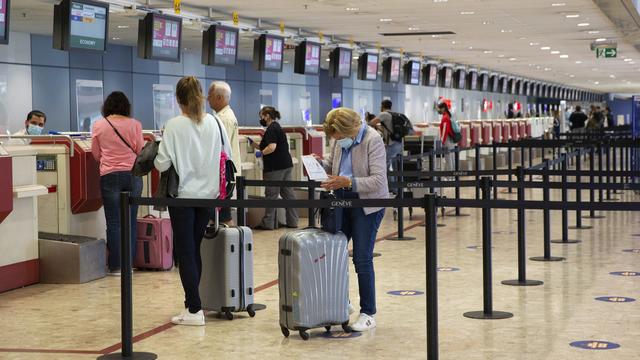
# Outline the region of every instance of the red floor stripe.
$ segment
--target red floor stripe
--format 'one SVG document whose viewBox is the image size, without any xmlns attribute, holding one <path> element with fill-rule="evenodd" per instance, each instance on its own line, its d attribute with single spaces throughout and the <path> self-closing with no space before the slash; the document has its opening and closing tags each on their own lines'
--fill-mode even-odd
<svg viewBox="0 0 640 360">
<path fill-rule="evenodd" d="M 37 349 L 20 349 L 4 348 L 0 348 L 0 353 L 34 353 L 57 354 L 83 354 L 98 355 L 102 355 L 103 353 L 99 351 L 91 350 L 69 350 Z"/>
</svg>

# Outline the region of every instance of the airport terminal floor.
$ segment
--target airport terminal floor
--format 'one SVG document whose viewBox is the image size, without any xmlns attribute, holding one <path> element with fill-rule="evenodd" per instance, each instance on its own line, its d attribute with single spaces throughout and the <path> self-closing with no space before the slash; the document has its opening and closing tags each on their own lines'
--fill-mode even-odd
<svg viewBox="0 0 640 360">
<path fill-rule="evenodd" d="M 517 287 L 500 285 L 500 280 L 516 278 L 516 210 L 494 210 L 492 217 L 494 309 L 515 313 L 513 318 L 502 320 L 475 320 L 462 317 L 464 312 L 482 309 L 482 250 L 476 247 L 481 245 L 481 214 L 479 209 L 461 209 L 468 217 L 437 217 L 446 226 L 438 228 L 439 299 L 440 359 L 637 359 L 640 352 L 640 309 L 637 302 L 626 303 L 597 301 L 598 297 L 617 297 L 640 298 L 638 277 L 613 276 L 609 273 L 620 271 L 639 271 L 639 254 L 622 251 L 640 247 L 640 214 L 631 212 L 608 212 L 604 219 L 584 220 L 593 230 L 570 230 L 570 238 L 583 240 L 580 244 L 552 245 L 552 255 L 567 257 L 563 262 L 528 262 L 528 278 L 545 281 L 543 286 Z M 405 213 L 405 235 L 416 237 L 415 241 L 383 240 L 398 230 L 391 211 L 387 209 L 374 250 L 382 255 L 375 258 L 378 309 L 377 328 L 370 332 L 347 336 L 337 332 L 327 336 L 322 329 L 311 330 L 311 341 L 303 341 L 296 333 L 284 339 L 278 326 L 277 240 L 287 230 L 255 231 L 255 301 L 268 307 L 253 318 L 239 313 L 232 322 L 208 313 L 205 327 L 174 326 L 168 321 L 182 304 L 182 291 L 177 271 L 155 272 L 136 271 L 133 276 L 134 306 L 134 350 L 155 352 L 162 359 L 279 359 L 426 359 L 425 298 L 425 231 L 423 210 L 415 210 L 412 219 Z M 90 359 L 120 349 L 120 278 L 108 277 L 82 285 L 36 285 L 0 294 L 0 316 L 2 323 L 0 342 L 0 359 Z M 526 210 L 527 256 L 542 255 L 542 211 Z M 609 341 L 621 345 L 618 349 L 607 351 L 587 351 L 568 345 L 581 340 Z M 560 212 L 551 212 L 552 239 L 560 236 Z M 351 266 L 351 301 L 357 304 L 355 274 Z M 624 201 L 638 201 L 638 196 L 628 190 L 619 197 Z M 527 190 L 527 199 L 542 199 L 540 190 Z M 551 190 L 551 200 L 559 200 L 559 192 Z M 463 197 L 473 197 L 470 189 L 462 192 Z M 500 194 L 500 198 L 509 199 L 516 195 Z"/>
</svg>

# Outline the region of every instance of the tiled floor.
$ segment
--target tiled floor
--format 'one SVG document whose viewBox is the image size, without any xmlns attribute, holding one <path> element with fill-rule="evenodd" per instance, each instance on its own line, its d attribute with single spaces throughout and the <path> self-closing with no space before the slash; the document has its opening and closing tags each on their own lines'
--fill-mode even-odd
<svg viewBox="0 0 640 360">
<path fill-rule="evenodd" d="M 640 254 L 622 251 L 640 247 L 640 238 L 631 234 L 640 233 L 640 214 L 622 212 L 608 213 L 605 219 L 583 221 L 594 226 L 593 230 L 570 230 L 571 237 L 583 240 L 579 245 L 552 245 L 553 255 L 567 257 L 566 261 L 549 263 L 527 261 L 528 278 L 544 281 L 544 286 L 514 287 L 501 285 L 500 280 L 517 278 L 515 210 L 493 210 L 493 301 L 495 310 L 512 311 L 514 318 L 503 320 L 473 320 L 461 316 L 464 312 L 482 309 L 482 251 L 467 248 L 481 243 L 481 220 L 479 210 L 464 209 L 472 216 L 443 219 L 447 227 L 438 228 L 439 266 L 459 268 L 459 271 L 439 272 L 440 359 L 606 359 L 635 360 L 640 358 L 640 278 L 609 275 L 615 271 L 640 271 Z M 304 342 L 294 333 L 288 340 L 281 335 L 278 323 L 278 287 L 273 282 L 277 277 L 277 239 L 285 231 L 255 232 L 255 284 L 260 288 L 255 300 L 268 306 L 253 319 L 241 314 L 233 322 L 209 316 L 205 327 L 175 327 L 167 324 L 171 316 L 180 311 L 183 296 L 177 272 L 136 272 L 134 276 L 134 334 L 142 336 L 133 349 L 158 353 L 160 359 L 388 359 L 426 359 L 425 295 L 393 296 L 386 293 L 395 290 L 425 290 L 425 228 L 416 226 L 406 232 L 418 240 L 406 242 L 380 241 L 375 249 L 383 255 L 375 259 L 378 303 L 377 330 L 352 338 L 323 338 L 321 330 L 313 331 L 311 341 Z M 39 285 L 0 294 L 0 359 L 91 359 L 104 352 L 117 350 L 120 337 L 119 278 L 106 278 L 84 285 Z M 542 211 L 527 211 L 527 256 L 542 255 Z M 568 344 L 581 340 L 604 340 L 621 344 L 619 349 L 597 351 L 577 349 Z M 397 231 L 391 212 L 387 211 L 379 237 Z M 601 296 L 624 296 L 639 299 L 632 303 L 609 303 L 594 300 Z M 560 213 L 552 212 L 552 238 L 560 238 Z M 419 210 L 412 220 L 406 219 L 405 226 L 419 225 L 423 216 Z M 351 298 L 357 300 L 356 277 L 351 271 Z M 628 192 L 620 197 L 627 201 L 638 201 L 640 197 Z M 542 199 L 539 191 L 528 192 L 528 198 Z M 559 199 L 559 193 L 553 192 L 552 199 Z"/>
</svg>

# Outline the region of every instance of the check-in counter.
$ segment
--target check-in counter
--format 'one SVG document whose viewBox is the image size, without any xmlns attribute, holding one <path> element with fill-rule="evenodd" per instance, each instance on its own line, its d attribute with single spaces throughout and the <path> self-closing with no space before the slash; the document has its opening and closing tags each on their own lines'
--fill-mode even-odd
<svg viewBox="0 0 640 360">
<path fill-rule="evenodd" d="M 101 196 L 99 166 L 97 161 L 93 157 L 91 150 L 91 138 L 79 137 L 71 139 L 42 137 L 44 138 L 32 139 L 30 147 L 37 153 L 36 161 L 37 167 L 37 183 L 48 188 L 48 194 L 41 197 L 38 204 L 39 222 L 38 227 L 39 231 L 48 233 L 86 236 L 101 239 L 106 238 L 106 226 Z"/>
<path fill-rule="evenodd" d="M 4 147 L 0 146 L 0 167 L 4 173 L 0 177 L 0 241 L 0 292 L 22 287 L 39 282 L 39 277 L 38 228 L 38 197 L 47 193 L 47 189 L 43 186 L 37 184 L 36 167 L 36 152 L 28 146 L 18 145 Z"/>
<path fill-rule="evenodd" d="M 511 140 L 516 141 L 520 139 L 520 133 L 519 129 L 520 123 L 519 121 L 512 120 L 510 122 Z"/>
<path fill-rule="evenodd" d="M 303 153 L 303 139 L 302 134 L 295 132 L 287 132 L 286 134 L 289 145 L 289 150 L 291 155 L 293 166 L 293 181 L 301 181 L 304 179 L 302 159 Z"/>
<path fill-rule="evenodd" d="M 522 139 L 522 138 L 526 138 L 528 137 L 526 129 L 527 128 L 527 124 L 529 120 L 523 120 L 518 122 L 519 133 L 519 137 Z"/>
<path fill-rule="evenodd" d="M 500 143 L 502 140 L 502 125 L 500 121 L 493 121 L 491 122 L 492 128 L 492 143 Z"/>
<path fill-rule="evenodd" d="M 506 143 L 510 140 L 511 136 L 511 128 L 510 121 L 500 121 L 502 130 L 501 135 L 501 143 Z"/>
<path fill-rule="evenodd" d="M 470 126 L 470 147 L 474 147 L 477 144 L 481 144 L 481 138 L 482 124 L 477 122 L 473 122 Z"/>
</svg>

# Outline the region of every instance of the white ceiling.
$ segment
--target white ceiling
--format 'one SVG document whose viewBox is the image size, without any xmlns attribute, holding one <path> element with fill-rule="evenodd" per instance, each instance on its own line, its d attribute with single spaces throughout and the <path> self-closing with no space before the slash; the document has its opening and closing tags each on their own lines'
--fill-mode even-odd
<svg viewBox="0 0 640 360">
<path fill-rule="evenodd" d="M 231 20 L 229 14 L 233 11 L 239 11 L 241 22 L 255 25 L 257 17 L 273 25 L 283 21 L 288 29 L 302 28 L 312 33 L 323 32 L 327 40 L 331 35 L 375 47 L 378 41 L 382 47 L 418 54 L 448 62 L 470 65 L 481 68 L 603 92 L 628 93 L 640 93 L 640 53 L 628 43 L 603 12 L 590 0 L 364 0 L 358 1 L 330 0 L 244 0 L 235 2 L 218 0 L 182 0 L 183 10 L 207 16 L 206 8 L 213 7 L 215 20 Z M 53 7 L 57 0 L 14 0 L 11 4 L 11 30 L 47 34 L 51 34 Z M 137 36 L 137 16 L 126 16 L 121 13 L 112 13 L 110 20 L 110 36 L 113 43 L 135 44 Z M 618 41 L 618 59 L 597 59 L 589 44 L 597 38 Z M 408 28 L 417 28 L 421 31 L 452 31 L 457 34 L 437 37 L 428 36 L 386 37 L 379 35 L 384 32 L 409 32 Z M 201 35 L 199 25 L 185 28 L 183 36 L 184 45 L 192 51 L 199 51 Z M 251 33 L 241 39 L 241 56 L 249 56 L 252 46 Z M 172 2 L 163 0 L 151 0 L 153 6 L 170 7 Z M 578 14 L 579 18 L 567 18 L 566 14 Z M 564 6 L 552 6 L 552 3 L 564 3 Z M 134 0 L 119 0 L 133 4 Z M 579 28 L 578 23 L 589 23 Z M 465 16 L 460 12 L 473 12 Z M 380 19 L 393 19 L 382 23 Z M 587 31 L 600 31 L 593 35 Z M 358 8 L 348 12 L 346 8 Z M 540 50 L 548 46 L 551 50 Z M 136 1 L 141 4 L 147 1 Z"/>
</svg>

